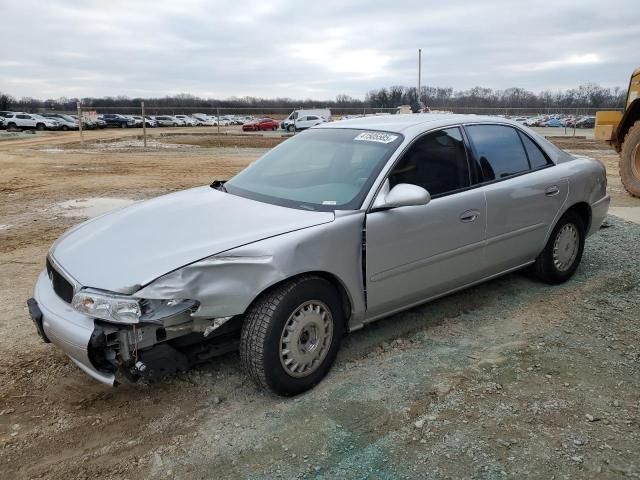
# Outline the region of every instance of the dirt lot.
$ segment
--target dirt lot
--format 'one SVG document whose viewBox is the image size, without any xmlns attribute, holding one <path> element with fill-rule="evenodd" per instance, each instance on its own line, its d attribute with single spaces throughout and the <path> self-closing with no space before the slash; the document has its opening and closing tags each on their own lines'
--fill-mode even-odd
<svg viewBox="0 0 640 480">
<path fill-rule="evenodd" d="M 638 306 L 640 301 L 639 225 L 610 216 L 609 226 L 588 241 L 583 262 L 574 279 L 558 288 L 544 285 L 517 273 L 387 319 L 348 336 L 333 371 L 319 387 L 297 398 L 285 400 L 259 392 L 240 369 L 238 355 L 233 353 L 199 368 L 155 384 L 122 385 L 114 390 L 92 381 L 52 346 L 40 343 L 24 305 L 52 241 L 81 218 L 63 202 L 103 197 L 141 199 L 231 176 L 279 140 L 278 136 L 219 138 L 203 135 L 204 129 L 178 129 L 179 135 L 154 136 L 147 151 L 141 151 L 135 131 L 88 132 L 86 145 L 81 148 L 74 133 L 0 141 L 0 451 L 0 478 L 359 478 L 595 478 L 640 477 L 640 334 Z M 640 207 L 640 203 L 623 193 L 616 171 L 617 155 L 591 140 L 558 140 L 560 147 L 597 157 L 607 165 L 613 204 L 618 207 Z"/>
</svg>

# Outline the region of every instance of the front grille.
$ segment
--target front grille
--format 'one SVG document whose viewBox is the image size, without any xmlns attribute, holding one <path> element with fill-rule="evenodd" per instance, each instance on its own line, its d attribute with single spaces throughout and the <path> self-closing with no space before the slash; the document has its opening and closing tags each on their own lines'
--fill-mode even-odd
<svg viewBox="0 0 640 480">
<path fill-rule="evenodd" d="M 67 303 L 71 303 L 74 293 L 73 285 L 60 274 L 52 265 L 49 259 L 47 257 L 46 266 L 48 275 L 52 283 L 53 289 L 58 296 Z"/>
</svg>

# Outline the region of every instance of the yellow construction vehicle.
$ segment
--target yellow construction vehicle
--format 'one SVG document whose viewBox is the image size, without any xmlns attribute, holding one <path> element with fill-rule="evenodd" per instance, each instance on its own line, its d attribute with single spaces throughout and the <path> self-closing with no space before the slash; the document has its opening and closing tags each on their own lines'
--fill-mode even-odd
<svg viewBox="0 0 640 480">
<path fill-rule="evenodd" d="M 620 155 L 619 168 L 622 183 L 627 191 L 635 197 L 640 197 L 640 67 L 631 74 L 624 112 L 616 111 L 601 111 L 596 113 L 595 139 L 600 140 L 605 140 L 613 146 Z"/>
</svg>

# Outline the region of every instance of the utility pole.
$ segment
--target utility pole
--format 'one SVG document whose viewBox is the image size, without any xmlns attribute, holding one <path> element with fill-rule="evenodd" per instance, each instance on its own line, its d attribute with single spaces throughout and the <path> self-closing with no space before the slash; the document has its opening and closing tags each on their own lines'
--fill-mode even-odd
<svg viewBox="0 0 640 480">
<path fill-rule="evenodd" d="M 81 108 L 81 104 L 78 100 L 77 104 L 77 108 L 78 122 L 80 138 L 81 147 L 84 147 L 83 134 L 83 130 L 82 125 L 83 121 Z"/>
<path fill-rule="evenodd" d="M 144 147 L 146 150 L 147 146 L 147 142 L 146 123 L 145 110 L 144 105 L 144 101 L 142 101 L 141 104 L 141 112 L 143 125 L 143 137 Z"/>
<path fill-rule="evenodd" d="M 420 102 L 421 82 L 421 49 L 418 49 L 418 81 L 417 100 L 419 105 L 421 105 Z"/>
</svg>

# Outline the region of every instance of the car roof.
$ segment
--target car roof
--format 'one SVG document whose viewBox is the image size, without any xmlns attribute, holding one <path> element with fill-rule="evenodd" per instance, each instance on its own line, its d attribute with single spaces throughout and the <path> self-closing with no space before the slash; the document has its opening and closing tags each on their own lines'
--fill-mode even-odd
<svg viewBox="0 0 640 480">
<path fill-rule="evenodd" d="M 520 126 L 518 123 L 501 117 L 474 115 L 452 114 L 439 114 L 426 113 L 422 114 L 409 114 L 381 115 L 343 120 L 319 125 L 313 128 L 342 128 L 375 130 L 401 133 L 411 128 L 421 126 L 429 129 L 467 123 L 503 123 Z"/>
</svg>

